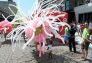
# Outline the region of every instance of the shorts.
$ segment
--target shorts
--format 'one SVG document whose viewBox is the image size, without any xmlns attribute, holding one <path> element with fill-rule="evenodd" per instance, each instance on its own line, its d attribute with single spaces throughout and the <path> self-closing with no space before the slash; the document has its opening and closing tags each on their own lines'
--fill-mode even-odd
<svg viewBox="0 0 92 63">
<path fill-rule="evenodd" d="M 82 43 L 82 49 L 88 50 L 89 46 L 90 43 L 87 41 L 86 41 Z"/>
<path fill-rule="evenodd" d="M 64 41 L 68 41 L 69 40 L 69 36 L 64 36 Z"/>
</svg>

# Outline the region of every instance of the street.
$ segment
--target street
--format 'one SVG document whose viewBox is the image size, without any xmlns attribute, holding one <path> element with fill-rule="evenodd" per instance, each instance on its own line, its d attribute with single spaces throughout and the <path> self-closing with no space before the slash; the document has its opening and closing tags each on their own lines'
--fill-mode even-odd
<svg viewBox="0 0 92 63">
<path fill-rule="evenodd" d="M 92 63 L 92 54 L 91 56 L 92 51 L 90 48 L 89 51 L 89 55 L 88 56 L 89 60 L 85 61 L 82 60 L 81 57 L 82 54 L 81 53 L 77 53 L 69 52 L 68 47 L 66 46 L 55 46 L 52 48 L 53 58 L 52 59 L 48 58 L 48 54 L 47 53 L 40 58 L 37 56 L 34 50 L 35 50 L 34 46 L 29 47 L 31 46 L 27 46 L 25 50 L 24 50 L 21 48 L 16 47 L 16 48 L 13 53 L 11 44 L 7 43 L 9 44 L 5 43 L 7 44 L 2 44 L 1 48 L 0 49 L 0 63 Z M 82 52 L 80 50 L 80 46 L 79 45 L 75 46 L 77 47 L 77 51 L 78 51 Z"/>
</svg>

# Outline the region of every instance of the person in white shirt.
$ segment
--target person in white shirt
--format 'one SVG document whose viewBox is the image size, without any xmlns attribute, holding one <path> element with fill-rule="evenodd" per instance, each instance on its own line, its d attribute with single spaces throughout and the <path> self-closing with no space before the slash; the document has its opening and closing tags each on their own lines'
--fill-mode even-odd
<svg viewBox="0 0 92 63">
<path fill-rule="evenodd" d="M 79 23 L 77 25 L 77 29 L 78 35 L 79 35 L 83 34 L 81 32 L 81 27 Z"/>
</svg>

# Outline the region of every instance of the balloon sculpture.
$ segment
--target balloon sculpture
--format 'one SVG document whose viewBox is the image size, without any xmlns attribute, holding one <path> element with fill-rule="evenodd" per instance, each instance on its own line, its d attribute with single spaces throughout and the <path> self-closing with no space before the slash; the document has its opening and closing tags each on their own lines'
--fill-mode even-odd
<svg viewBox="0 0 92 63">
<path fill-rule="evenodd" d="M 1 22 L 0 23 L 0 30 L 1 34 L 4 34 L 5 40 L 6 42 L 6 35 L 10 32 L 12 31 L 13 27 L 13 26 L 9 21 L 5 20 Z"/>
<path fill-rule="evenodd" d="M 5 20 L 1 22 L 0 23 L 0 31 L 4 30 L 5 26 L 7 29 L 6 28 L 5 33 L 7 33 L 7 34 L 12 31 L 13 26 L 12 25 L 9 21 L 5 21 Z"/>
<path fill-rule="evenodd" d="M 46 38 L 51 37 L 54 35 L 56 36 L 54 37 L 61 39 L 64 44 L 63 36 L 62 38 L 58 33 L 59 29 L 59 26 L 65 26 L 65 25 L 69 27 L 70 27 L 66 22 L 60 21 L 60 17 L 62 17 L 67 13 L 63 12 L 62 12 L 53 8 L 58 7 L 56 6 L 61 5 L 59 4 L 53 5 L 52 3 L 56 1 L 57 0 L 54 0 L 50 2 L 49 1 L 48 5 L 50 4 L 52 5 L 50 6 L 43 9 L 42 7 L 47 6 L 42 4 L 41 5 L 42 1 L 38 4 L 34 6 L 35 10 L 34 8 L 33 11 L 29 14 L 31 14 L 30 17 L 24 16 L 23 17 L 23 13 L 21 17 L 15 18 L 14 19 L 12 22 L 12 23 L 19 19 L 23 21 L 25 23 L 21 24 L 7 35 L 8 38 L 11 38 L 11 41 L 14 48 L 16 42 L 17 43 L 21 42 L 20 39 L 21 38 L 23 33 L 25 33 L 26 39 L 27 37 L 27 42 L 24 44 L 22 48 L 25 49 L 25 48 L 28 44 L 34 40 L 36 45 L 36 49 L 39 53 L 39 56 L 40 58 L 42 53 L 43 55 L 45 51 L 46 39 Z M 55 15 L 53 14 L 58 13 L 60 14 Z M 46 3 L 46 1 L 43 2 Z M 34 0 L 36 1 L 38 0 Z"/>
</svg>

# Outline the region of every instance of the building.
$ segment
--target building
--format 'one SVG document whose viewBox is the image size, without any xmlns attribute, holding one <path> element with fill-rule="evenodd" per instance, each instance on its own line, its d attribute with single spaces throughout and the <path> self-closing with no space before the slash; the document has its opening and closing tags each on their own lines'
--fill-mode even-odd
<svg viewBox="0 0 92 63">
<path fill-rule="evenodd" d="M 63 11 L 68 13 L 68 22 L 70 23 L 75 21 L 75 11 L 74 13 L 75 1 L 73 0 L 64 0 L 64 7 L 65 9 Z"/>
<path fill-rule="evenodd" d="M 10 5 L 15 5 L 16 7 L 16 3 L 12 0 L 7 0 L 9 1 L 0 1 L 0 21 L 4 20 L 4 19 L 2 15 L 2 14 L 6 17 L 10 15 L 12 15 L 14 14 L 10 11 L 9 6 L 15 14 L 17 13 L 17 9 L 15 7 L 11 6 L 8 5 L 12 4 Z M 13 16 L 12 16 L 7 19 L 10 21 L 15 17 Z"/>
<path fill-rule="evenodd" d="M 53 4 L 53 5 L 59 5 L 59 6 L 57 6 L 57 8 L 54 8 L 54 9 L 57 9 L 62 11 L 62 10 L 64 11 L 65 10 L 65 8 L 64 9 L 65 5 L 64 5 L 64 2 L 62 3 L 62 0 L 38 0 L 38 3 L 41 3 L 42 7 L 44 9 L 44 8 L 49 7 L 51 6 L 51 4 Z M 50 4 L 50 3 L 52 3 Z M 42 4 L 43 4 L 43 5 Z M 63 6 L 63 7 L 62 6 Z M 62 7 L 62 8 L 61 8 Z"/>
<path fill-rule="evenodd" d="M 65 0 L 65 10 L 69 15 L 69 17 L 68 21 L 71 22 L 80 22 L 81 23 L 86 22 L 90 23 L 88 22 L 92 22 L 92 0 Z"/>
<path fill-rule="evenodd" d="M 77 0 L 76 3 L 76 7 L 74 9 L 76 17 L 76 21 L 80 23 L 89 22 L 87 23 L 92 22 L 92 0 Z"/>
</svg>

